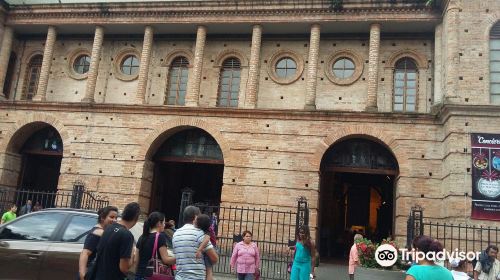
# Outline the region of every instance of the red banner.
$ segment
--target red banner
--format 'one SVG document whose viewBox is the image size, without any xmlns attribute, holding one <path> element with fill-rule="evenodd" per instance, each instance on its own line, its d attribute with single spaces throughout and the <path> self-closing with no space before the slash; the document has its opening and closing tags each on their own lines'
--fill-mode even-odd
<svg viewBox="0 0 500 280">
<path fill-rule="evenodd" d="M 472 209 L 471 218 L 475 219 L 490 220 L 500 220 L 500 135 L 496 134 L 484 134 L 471 134 L 472 160 Z"/>
</svg>

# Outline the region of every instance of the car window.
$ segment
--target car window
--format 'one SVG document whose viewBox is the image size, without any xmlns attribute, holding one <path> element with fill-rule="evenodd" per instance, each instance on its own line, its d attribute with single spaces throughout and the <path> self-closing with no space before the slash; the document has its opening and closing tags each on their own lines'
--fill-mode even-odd
<svg viewBox="0 0 500 280">
<path fill-rule="evenodd" d="M 14 221 L 3 229 L 0 234 L 0 239 L 29 240 L 44 241 L 49 240 L 57 226 L 64 220 L 66 214 L 60 213 L 37 213 Z"/>
<path fill-rule="evenodd" d="M 87 215 L 77 215 L 73 216 L 64 233 L 61 241 L 70 242 L 83 242 L 87 234 L 97 222 L 96 217 Z"/>
</svg>

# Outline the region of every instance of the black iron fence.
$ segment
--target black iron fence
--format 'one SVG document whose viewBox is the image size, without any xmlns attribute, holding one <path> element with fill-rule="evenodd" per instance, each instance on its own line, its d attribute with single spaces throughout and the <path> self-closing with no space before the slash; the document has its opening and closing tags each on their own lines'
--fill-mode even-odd
<svg viewBox="0 0 500 280">
<path fill-rule="evenodd" d="M 92 210 L 98 211 L 98 209 L 109 205 L 109 201 L 90 191 L 86 191 L 84 186 L 80 184 L 75 184 L 72 191 L 61 190 L 51 191 L 43 191 L 31 190 L 23 188 L 19 189 L 1 186 L 0 189 L 0 212 L 2 213 L 8 210 L 14 203 L 18 208 L 18 214 L 21 210 L 22 206 L 26 205 L 27 200 L 31 200 L 32 204 L 32 209 L 36 210 L 46 208 L 72 208 Z"/>
<path fill-rule="evenodd" d="M 291 260 L 291 254 L 289 248 L 294 242 L 295 237 L 297 213 L 292 211 L 281 211 L 269 209 L 237 207 L 209 206 L 199 206 L 203 213 L 207 214 L 216 220 L 217 247 L 219 251 L 219 261 L 214 267 L 214 273 L 231 274 L 230 264 L 233 248 L 236 243 L 242 241 L 242 237 L 241 233 L 246 230 L 251 231 L 253 235 L 253 240 L 259 248 L 261 265 L 261 279 L 288 279 L 287 265 Z"/>
<path fill-rule="evenodd" d="M 291 260 L 291 255 L 290 246 L 294 246 L 297 228 L 302 225 L 308 225 L 309 217 L 309 213 L 307 201 L 304 197 L 300 197 L 297 201 L 297 211 L 286 211 L 270 209 L 237 207 L 229 206 L 210 206 L 194 204 L 200 208 L 202 212 L 209 215 L 216 224 L 215 229 L 217 240 L 217 245 L 219 252 L 219 261 L 214 267 L 214 273 L 231 274 L 230 264 L 233 248 L 236 243 L 242 241 L 242 232 L 246 230 L 251 231 L 253 235 L 253 240 L 257 245 L 260 251 L 261 273 L 261 279 L 288 279 L 289 275 L 287 271 L 288 264 Z M 184 205 L 187 206 L 189 202 L 189 198 Z M 181 210 L 185 207 L 181 206 Z"/>
<path fill-rule="evenodd" d="M 479 252 L 483 250 L 490 244 L 499 245 L 500 237 L 500 227 L 485 226 L 468 224 L 458 224 L 435 221 L 429 219 L 425 219 L 424 217 L 422 208 L 417 207 L 412 209 L 411 213 L 408 220 L 407 247 L 410 248 L 412 240 L 416 237 L 422 235 L 426 235 L 438 240 L 442 243 L 445 249 L 451 252 L 457 250 L 460 252 Z"/>
</svg>

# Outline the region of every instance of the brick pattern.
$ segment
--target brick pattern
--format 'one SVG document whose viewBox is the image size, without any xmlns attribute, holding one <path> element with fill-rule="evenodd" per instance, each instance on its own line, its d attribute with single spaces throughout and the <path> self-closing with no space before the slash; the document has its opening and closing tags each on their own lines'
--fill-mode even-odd
<svg viewBox="0 0 500 280">
<path fill-rule="evenodd" d="M 56 39 L 56 28 L 53 26 L 49 26 L 45 45 L 42 64 L 40 72 L 40 76 L 36 95 L 33 98 L 34 101 L 46 101 L 46 94 L 47 86 L 49 81 L 49 77 L 53 56 L 54 47 Z"/>
<path fill-rule="evenodd" d="M 9 61 L 12 48 L 13 38 L 13 31 L 11 27 L 5 27 L 2 40 L 0 52 L 0 90 L 3 89 L 5 81 L 8 68 Z M 5 98 L 5 93 L 0 91 L 0 100 Z"/>
<path fill-rule="evenodd" d="M 146 26 L 145 29 L 143 45 L 140 62 L 137 90 L 136 95 L 137 99 L 136 103 L 143 104 L 147 101 L 145 99 L 149 75 L 149 69 L 151 58 L 151 51 L 153 43 L 153 28 L 150 26 Z"/>
<path fill-rule="evenodd" d="M 370 26 L 369 56 L 368 75 L 367 100 L 366 107 L 369 110 L 377 110 L 377 104 L 378 82 L 378 74 L 380 46 L 380 33 L 381 25 L 375 23 Z"/>
<path fill-rule="evenodd" d="M 104 35 L 104 28 L 101 26 L 96 26 L 93 45 L 92 47 L 91 60 L 88 73 L 85 92 L 85 96 L 81 102 L 90 102 L 90 103 L 94 102 L 95 98 L 94 99 L 95 94 L 96 84 L 99 70 L 99 66 L 101 58 L 102 47 Z"/>
<path fill-rule="evenodd" d="M 200 86 L 202 75 L 203 61 L 204 51 L 206 43 L 207 28 L 204 26 L 198 26 L 197 33 L 192 74 L 189 78 L 189 82 L 188 87 L 186 98 L 186 106 L 194 107 L 198 106 L 198 103 L 200 91 Z"/>
<path fill-rule="evenodd" d="M 321 26 L 318 24 L 314 24 L 311 28 L 310 40 L 307 71 L 306 92 L 306 96 L 305 109 L 314 110 L 316 109 L 316 97 L 318 60 L 320 43 L 320 34 Z"/>
<path fill-rule="evenodd" d="M 257 96 L 259 83 L 260 61 L 261 46 L 262 36 L 262 25 L 254 25 L 253 27 L 249 66 L 246 96 L 246 108 L 255 108 L 257 103 Z"/>
</svg>

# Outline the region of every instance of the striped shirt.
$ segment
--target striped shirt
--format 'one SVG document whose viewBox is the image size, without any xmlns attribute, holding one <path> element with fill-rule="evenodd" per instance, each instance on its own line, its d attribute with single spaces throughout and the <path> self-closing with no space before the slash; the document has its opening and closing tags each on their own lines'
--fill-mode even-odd
<svg viewBox="0 0 500 280">
<path fill-rule="evenodd" d="M 204 232 L 190 224 L 186 224 L 175 232 L 173 236 L 173 248 L 176 259 L 176 264 L 177 272 L 175 278 L 177 280 L 200 280 L 205 279 L 206 275 L 205 265 L 202 258 L 197 260 L 196 256 L 196 252 L 204 238 Z M 212 244 L 209 242 L 203 252 L 213 248 Z"/>
</svg>

